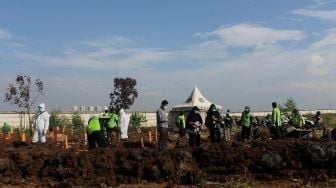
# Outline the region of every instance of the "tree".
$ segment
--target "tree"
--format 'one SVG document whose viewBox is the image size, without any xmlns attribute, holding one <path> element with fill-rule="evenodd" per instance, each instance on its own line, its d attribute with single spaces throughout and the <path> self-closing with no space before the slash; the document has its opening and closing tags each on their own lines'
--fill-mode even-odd
<svg viewBox="0 0 336 188">
<path fill-rule="evenodd" d="M 22 108 L 27 112 L 28 116 L 29 125 L 30 131 L 30 135 L 32 135 L 32 126 L 30 114 L 31 110 L 32 107 L 37 100 L 40 95 L 43 95 L 43 88 L 44 84 L 43 83 L 40 79 L 36 79 L 35 83 L 34 84 L 36 88 L 33 92 L 32 90 L 32 86 L 33 87 L 30 75 L 18 74 L 14 83 L 9 83 L 9 86 L 5 94 L 5 98 L 4 102 L 10 102 L 10 104 L 15 105 L 16 105 L 20 108 Z"/>
<path fill-rule="evenodd" d="M 140 133 L 141 132 L 140 127 L 142 123 L 147 122 L 147 120 L 145 114 L 139 113 L 140 112 L 135 112 L 134 114 L 133 112 L 130 118 L 130 124 L 137 129 L 138 133 Z"/>
<path fill-rule="evenodd" d="M 284 107 L 284 111 L 288 112 L 292 112 L 296 107 L 297 109 L 297 105 L 293 98 L 288 98 L 284 104 L 283 103 Z"/>
<path fill-rule="evenodd" d="M 125 109 L 129 109 L 129 108 L 134 102 L 138 95 L 138 91 L 135 87 L 137 83 L 135 79 L 127 77 L 128 78 L 115 78 L 114 81 L 114 91 L 109 94 L 110 96 L 111 101 L 110 103 L 110 107 L 114 112 L 118 112 L 121 108 Z"/>
<path fill-rule="evenodd" d="M 52 111 L 50 115 L 49 126 L 51 130 L 56 130 L 57 126 L 58 127 L 64 128 L 70 125 L 70 120 L 67 116 L 63 115 L 62 115 L 60 111 Z"/>
<path fill-rule="evenodd" d="M 71 122 L 72 120 L 72 126 L 77 129 L 79 129 L 83 127 L 84 125 L 84 120 L 82 118 L 81 114 L 78 112 L 74 112 L 72 115 Z"/>
</svg>

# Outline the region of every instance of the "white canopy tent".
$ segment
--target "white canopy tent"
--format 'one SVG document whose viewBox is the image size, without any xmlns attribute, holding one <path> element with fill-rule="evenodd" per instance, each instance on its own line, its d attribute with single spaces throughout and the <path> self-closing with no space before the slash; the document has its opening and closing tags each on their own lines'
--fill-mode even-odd
<svg viewBox="0 0 336 188">
<path fill-rule="evenodd" d="M 204 111 L 208 110 L 208 109 L 212 103 L 205 98 L 200 91 L 197 86 L 195 86 L 191 94 L 187 100 L 186 99 L 185 103 L 173 107 L 173 111 L 180 111 L 180 110 L 184 111 L 188 111 L 194 106 L 196 106 L 201 109 L 200 110 Z M 218 109 L 222 109 L 222 106 L 216 104 L 216 106 Z"/>
</svg>

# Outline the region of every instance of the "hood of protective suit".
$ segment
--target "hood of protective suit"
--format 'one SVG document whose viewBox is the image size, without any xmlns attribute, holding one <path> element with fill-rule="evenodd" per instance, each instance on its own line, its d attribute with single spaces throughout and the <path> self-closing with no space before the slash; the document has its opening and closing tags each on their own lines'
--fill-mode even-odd
<svg viewBox="0 0 336 188">
<path fill-rule="evenodd" d="M 120 109 L 119 112 L 120 117 L 121 116 L 125 114 L 125 113 L 124 109 Z"/>
<path fill-rule="evenodd" d="M 40 108 L 41 108 L 41 112 L 45 111 L 45 103 L 41 103 L 41 104 L 37 106 Z"/>
</svg>

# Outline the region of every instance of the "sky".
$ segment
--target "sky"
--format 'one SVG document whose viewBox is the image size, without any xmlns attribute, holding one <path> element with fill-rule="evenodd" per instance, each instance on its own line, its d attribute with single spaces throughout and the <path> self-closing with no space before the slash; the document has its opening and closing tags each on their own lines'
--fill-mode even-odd
<svg viewBox="0 0 336 188">
<path fill-rule="evenodd" d="M 44 81 L 44 95 L 39 98 L 37 102 L 45 102 L 48 109 L 69 109 L 73 106 L 109 105 L 109 93 L 113 91 L 113 79 L 117 77 L 131 77 L 136 79 L 139 95 L 131 109 L 151 111 L 157 109 L 163 99 L 168 99 L 170 107 L 183 103 L 189 96 L 196 84 L 205 97 L 210 101 L 233 111 L 242 111 L 245 105 L 249 105 L 252 111 L 270 110 L 272 102 L 284 103 L 287 98 L 293 98 L 301 109 L 336 108 L 336 0 L 283 0 L 279 1 L 261 0 L 171 0 L 167 1 L 159 0 L 101 0 L 97 1 L 87 0 L 62 0 L 54 1 L 36 0 L 32 1 L 0 0 L 0 111 L 17 110 L 15 106 L 3 102 L 8 84 L 13 82 L 17 74 L 29 74 L 34 80 L 38 78 Z"/>
</svg>

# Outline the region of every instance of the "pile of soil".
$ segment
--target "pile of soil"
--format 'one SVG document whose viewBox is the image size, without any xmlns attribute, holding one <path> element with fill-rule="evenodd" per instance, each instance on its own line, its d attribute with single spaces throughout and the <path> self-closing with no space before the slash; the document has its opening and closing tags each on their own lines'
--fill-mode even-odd
<svg viewBox="0 0 336 188">
<path fill-rule="evenodd" d="M 170 138 L 167 150 L 159 153 L 156 143 L 149 143 L 146 138 L 143 149 L 139 140 L 140 135 L 131 133 L 128 141 L 118 141 L 106 148 L 98 148 L 87 152 L 85 144 L 72 142 L 71 149 L 62 149 L 62 144 L 51 142 L 41 145 L 31 145 L 30 143 L 14 142 L 9 143 L 5 139 L 0 140 L 1 144 L 0 163 L 0 185 L 8 185 L 52 187 L 80 186 L 97 187 L 113 186 L 125 184 L 164 183 L 186 185 L 193 185 L 208 181 L 225 183 L 237 176 L 260 181 L 275 181 L 293 179 L 301 179 L 309 181 L 327 181 L 336 177 L 336 144 L 332 142 L 320 142 L 294 139 L 277 141 L 271 140 L 260 140 L 249 142 L 224 142 L 217 144 L 210 144 L 203 136 L 201 147 L 191 149 L 187 145 L 187 138 L 182 139 L 175 133 L 170 134 Z M 148 133 L 142 133 L 143 138 Z M 77 136 L 72 141 L 81 137 Z"/>
</svg>

